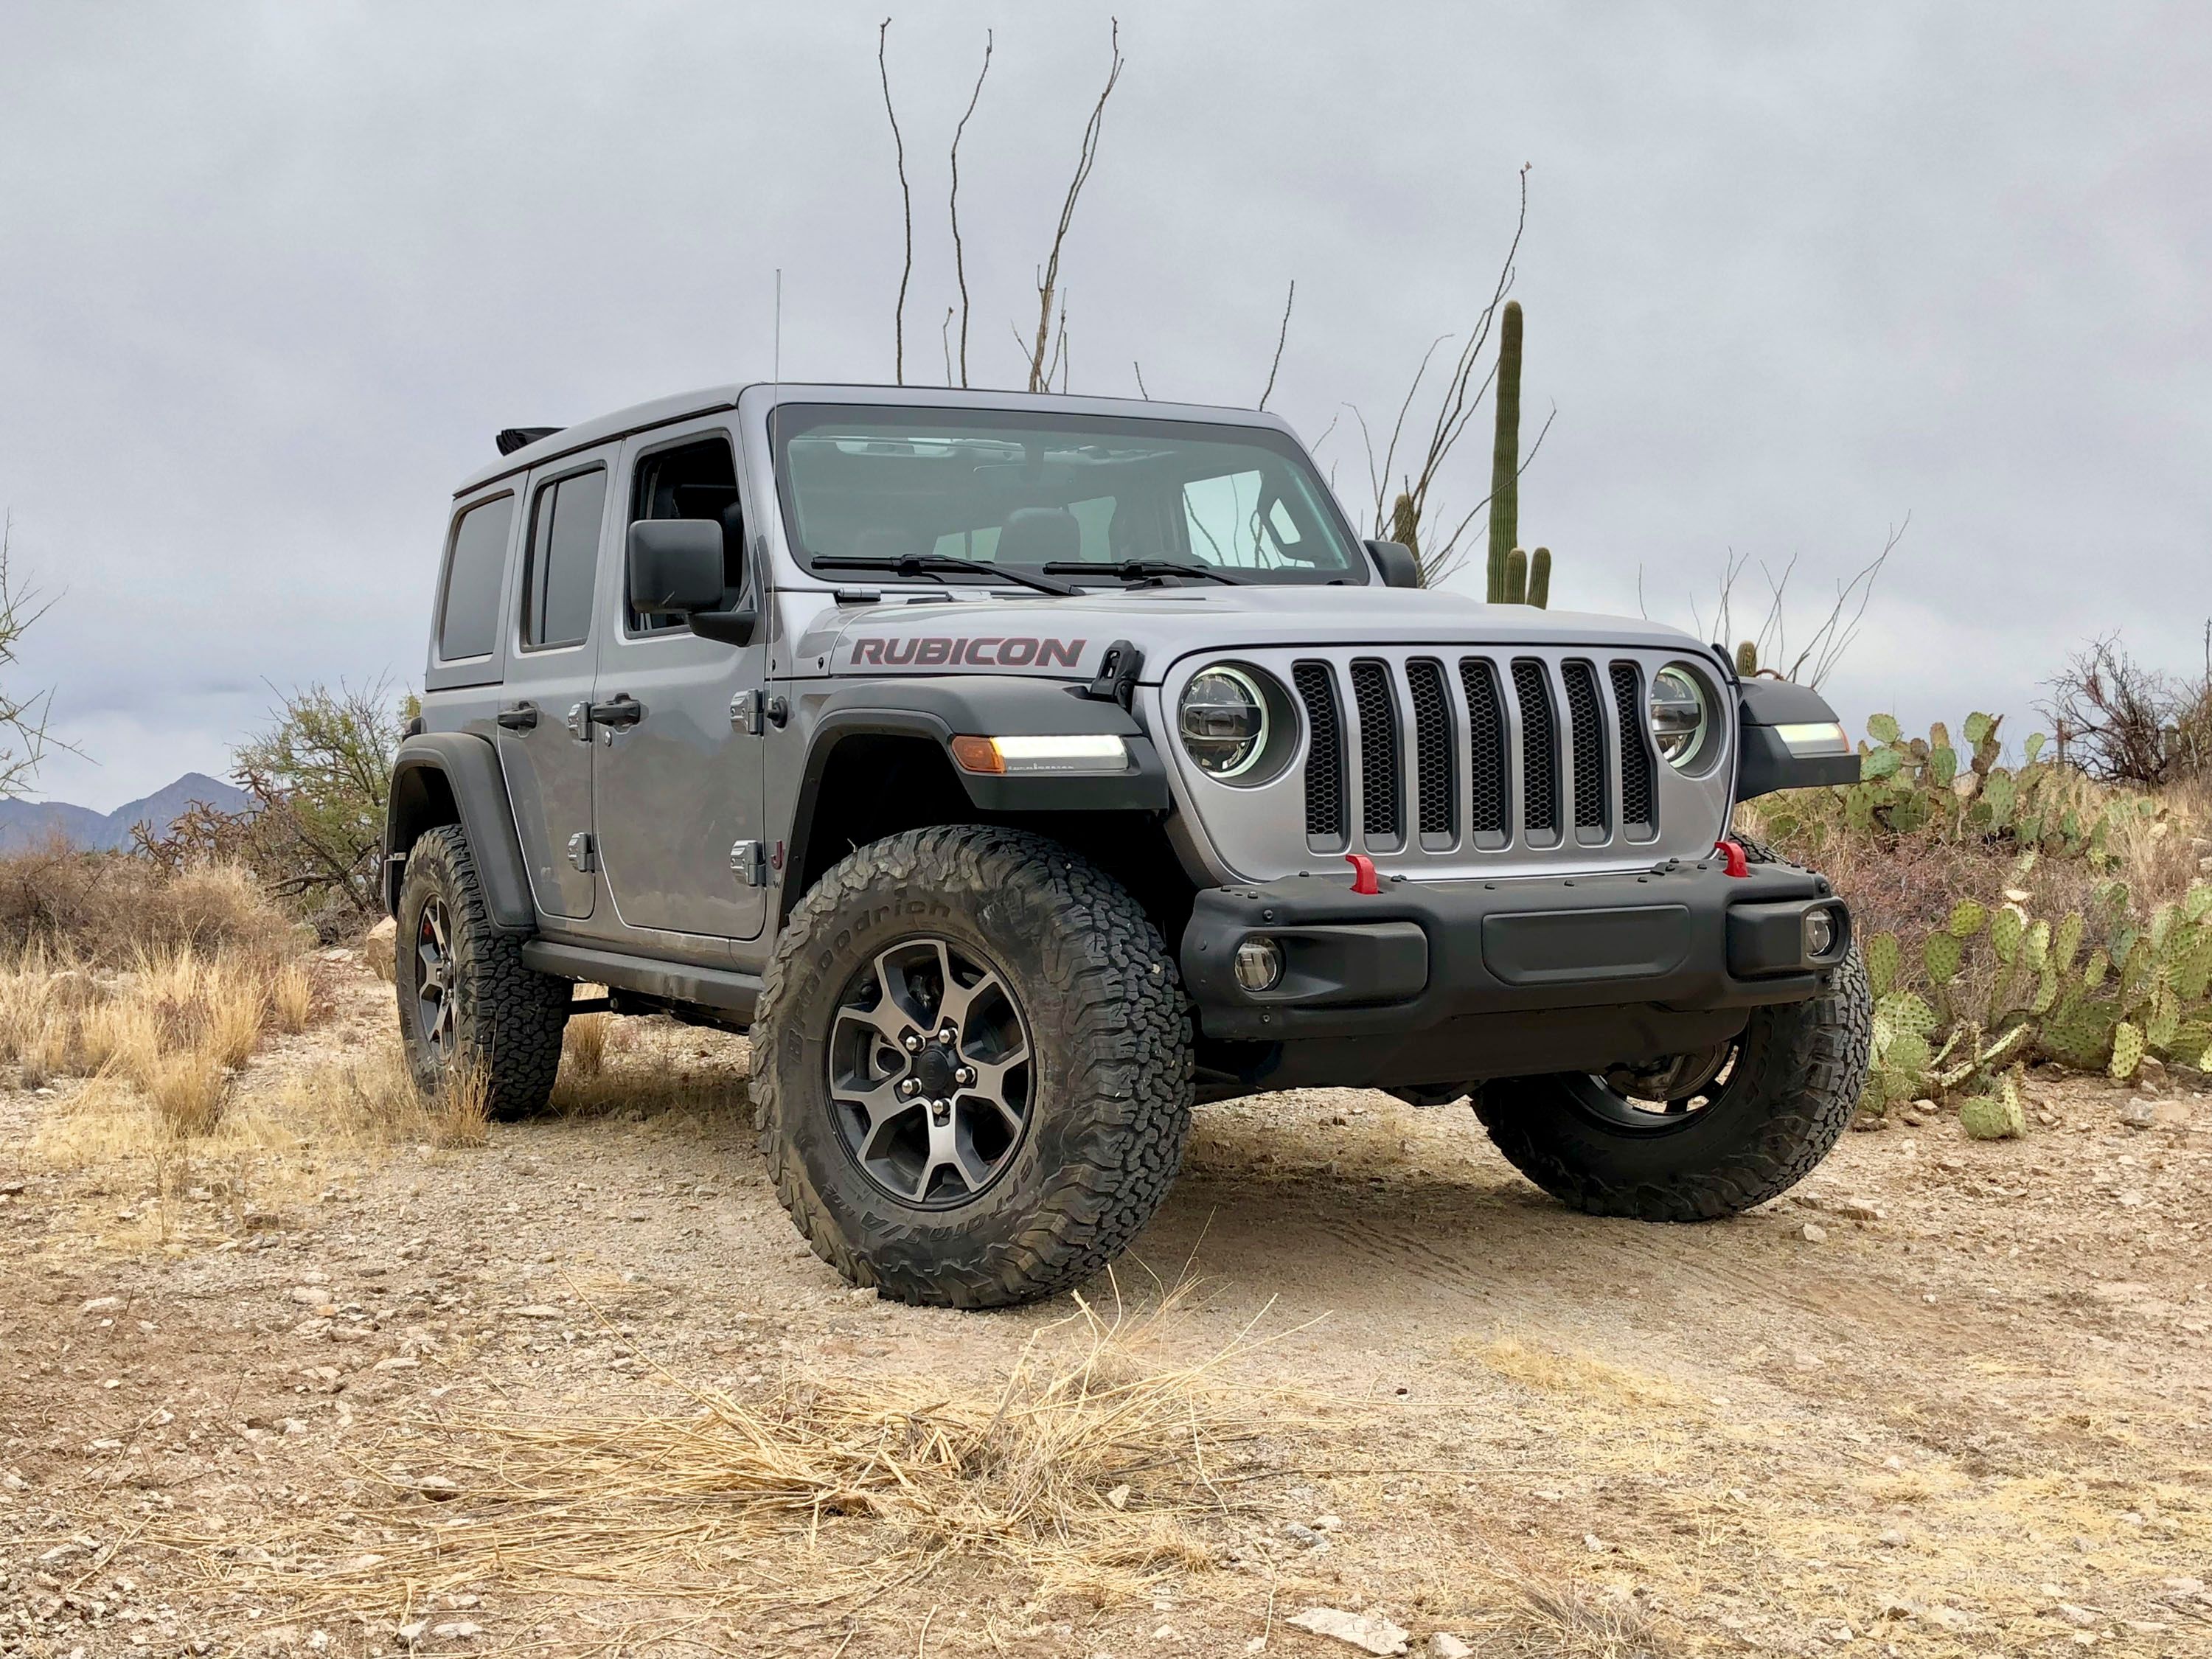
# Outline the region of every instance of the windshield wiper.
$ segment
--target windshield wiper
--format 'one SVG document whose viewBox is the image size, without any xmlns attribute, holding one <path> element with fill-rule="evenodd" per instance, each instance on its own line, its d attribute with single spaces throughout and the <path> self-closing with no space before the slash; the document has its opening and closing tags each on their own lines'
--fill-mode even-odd
<svg viewBox="0 0 2212 1659">
<path fill-rule="evenodd" d="M 1112 563 L 1097 563 L 1080 562 L 1054 562 L 1041 567 L 1047 573 L 1055 574 L 1100 574 L 1114 575 L 1127 584 L 1156 580 L 1170 575 L 1205 578 L 1229 585 L 1245 585 L 1245 579 L 1213 567 L 1196 562 L 1158 559 L 1132 559 Z"/>
<path fill-rule="evenodd" d="M 1002 580 L 1059 597 L 1078 596 L 1079 588 L 1025 574 L 1015 568 L 952 556 L 934 554 L 910 554 L 896 556 L 811 556 L 811 563 L 817 569 L 864 569 L 888 571 L 902 577 L 933 576 L 942 580 L 947 571 L 973 574 L 994 580 Z"/>
</svg>

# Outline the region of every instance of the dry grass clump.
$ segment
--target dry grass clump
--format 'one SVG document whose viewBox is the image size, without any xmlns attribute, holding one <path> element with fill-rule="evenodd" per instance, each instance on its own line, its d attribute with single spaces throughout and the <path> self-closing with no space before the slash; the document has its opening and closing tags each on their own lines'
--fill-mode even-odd
<svg viewBox="0 0 2212 1659">
<path fill-rule="evenodd" d="M 366 1557 L 350 1535 L 286 1540 L 297 1570 L 279 1588 L 363 1611 L 493 1583 L 528 1595 L 684 1597 L 693 1604 L 838 1607 L 967 1561 L 1015 1570 L 1037 1590 L 1119 1597 L 1213 1559 L 1209 1525 L 1243 1510 L 1244 1477 L 1256 1468 L 1263 1410 L 1272 1430 L 1285 1419 L 1252 1391 L 1231 1389 L 1218 1374 L 1253 1346 L 1249 1334 L 1194 1363 L 1166 1356 L 1162 1338 L 1180 1300 L 1173 1293 L 1146 1316 L 1104 1317 L 1078 1297 L 1079 1312 L 1037 1336 L 998 1384 L 805 1379 L 752 1401 L 713 1389 L 688 1389 L 681 1412 L 559 1415 L 447 1408 L 422 1418 L 368 1455 L 362 1515 L 383 1540 Z"/>
<path fill-rule="evenodd" d="M 746 1104 L 750 1051 L 744 1039 L 716 1030 L 688 1026 L 665 1018 L 617 1018 L 603 1013 L 572 1016 L 565 1034 L 562 1065 L 550 1100 L 551 1109 L 571 1117 L 593 1117 L 620 1114 L 652 1117 L 673 1113 L 711 1114 L 744 1109 Z"/>
</svg>

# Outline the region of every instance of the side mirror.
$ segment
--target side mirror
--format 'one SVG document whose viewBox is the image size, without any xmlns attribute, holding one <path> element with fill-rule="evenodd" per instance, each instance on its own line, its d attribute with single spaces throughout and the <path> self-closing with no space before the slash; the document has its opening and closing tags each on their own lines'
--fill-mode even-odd
<svg viewBox="0 0 2212 1659">
<path fill-rule="evenodd" d="M 719 608 L 723 598 L 723 536 L 720 523 L 711 520 L 656 520 L 633 523 L 629 532 L 629 590 L 631 605 L 639 611 L 688 613 Z"/>
<path fill-rule="evenodd" d="M 682 614 L 688 618 L 694 634 L 737 645 L 750 641 L 757 617 L 751 606 L 725 609 L 725 531 L 720 520 L 645 520 L 629 526 L 628 550 L 628 582 L 631 605 L 639 611 Z"/>
<path fill-rule="evenodd" d="M 1389 541 L 1368 540 L 1364 544 L 1382 576 L 1385 586 L 1395 588 L 1418 588 L 1423 586 L 1418 559 L 1412 550 L 1402 544 Z"/>
</svg>

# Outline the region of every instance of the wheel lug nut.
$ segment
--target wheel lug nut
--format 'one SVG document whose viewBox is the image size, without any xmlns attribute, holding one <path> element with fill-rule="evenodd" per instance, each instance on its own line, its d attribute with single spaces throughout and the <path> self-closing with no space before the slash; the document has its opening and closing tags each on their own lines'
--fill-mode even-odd
<svg viewBox="0 0 2212 1659">
<path fill-rule="evenodd" d="M 949 1046 L 957 1040 L 957 1032 L 951 1025 L 948 1024 L 938 1032 L 938 1041 L 940 1044 Z"/>
<path fill-rule="evenodd" d="M 923 1039 L 917 1034 L 908 1033 L 903 1040 L 903 1047 L 909 1053 L 919 1052 L 923 1046 Z"/>
<path fill-rule="evenodd" d="M 963 1066 L 956 1072 L 956 1080 L 962 1085 L 972 1085 L 976 1079 L 976 1073 L 971 1068 Z"/>
<path fill-rule="evenodd" d="M 910 1097 L 919 1093 L 921 1086 L 917 1079 L 909 1078 L 903 1080 L 899 1086 L 901 1094 Z"/>
</svg>

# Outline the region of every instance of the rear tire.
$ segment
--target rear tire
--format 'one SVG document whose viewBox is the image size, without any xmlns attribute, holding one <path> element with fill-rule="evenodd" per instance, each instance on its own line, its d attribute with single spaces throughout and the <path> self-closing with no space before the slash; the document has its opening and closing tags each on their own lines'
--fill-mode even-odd
<svg viewBox="0 0 2212 1659">
<path fill-rule="evenodd" d="M 529 969 L 521 960 L 521 939 L 500 933 L 492 924 L 465 832 L 456 824 L 427 830 L 410 848 L 397 914 L 394 979 L 404 1047 L 416 1087 L 427 1097 L 444 1095 L 471 1073 L 485 1080 L 487 1115 L 507 1121 L 543 1110 L 557 1073 L 572 985 Z"/>
<path fill-rule="evenodd" d="M 1096 1274 L 1131 1243 L 1160 1204 L 1178 1170 L 1194 1096 L 1191 1026 L 1173 959 L 1156 927 L 1126 890 L 1095 866 L 1043 836 L 999 827 L 957 826 L 908 831 L 858 850 L 832 868 L 799 904 L 780 937 L 755 1017 L 753 1092 L 763 1151 L 779 1196 L 813 1249 L 853 1284 L 910 1304 L 975 1308 L 1012 1305 L 1051 1294 Z"/>
<path fill-rule="evenodd" d="M 1831 1150 L 1850 1121 L 1863 1085 L 1871 1033 L 1871 999 L 1863 963 L 1855 946 L 1822 991 L 1807 1002 L 1753 1010 L 1726 1074 L 1698 1106 L 1674 1113 L 1642 1109 L 1601 1079 L 1574 1073 L 1489 1083 L 1477 1097 L 1477 1112 L 1498 1148 L 1522 1174 L 1565 1204 L 1595 1215 L 1677 1222 L 1711 1219 L 1741 1212 L 1773 1198 L 1801 1181 Z"/>
</svg>

